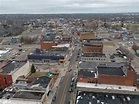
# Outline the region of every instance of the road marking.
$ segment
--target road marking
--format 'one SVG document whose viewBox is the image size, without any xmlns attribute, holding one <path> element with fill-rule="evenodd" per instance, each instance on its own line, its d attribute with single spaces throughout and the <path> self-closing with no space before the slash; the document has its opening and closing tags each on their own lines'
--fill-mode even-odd
<svg viewBox="0 0 139 104">
<path fill-rule="evenodd" d="M 69 81 L 67 80 L 62 94 L 62 98 L 60 99 L 60 103 L 58 104 L 63 104 L 61 103 L 64 95 L 66 91 L 67 83 Z M 67 79 L 69 79 L 70 76 L 68 76 Z"/>
<path fill-rule="evenodd" d="M 58 104 L 63 104 L 62 102 L 62 98 L 64 102 L 64 99 L 63 98 L 66 91 L 66 88 L 68 84 L 68 80 L 66 80 L 66 84 L 65 82 L 66 86 L 65 84 L 64 88 L 61 99 L 60 98 L 60 103 Z M 76 59 L 77 58 L 73 57 L 74 55 L 75 54 L 76 56 L 76 51 L 75 53 L 74 52 L 72 56 L 75 61 Z M 70 62 L 72 63 L 68 64 L 73 66 L 74 62 L 73 64 L 73 61 Z M 71 72 L 72 73 L 68 73 L 71 74 L 73 73 L 73 68 Z M 68 79 L 70 78 L 70 74 L 67 78 Z"/>
</svg>

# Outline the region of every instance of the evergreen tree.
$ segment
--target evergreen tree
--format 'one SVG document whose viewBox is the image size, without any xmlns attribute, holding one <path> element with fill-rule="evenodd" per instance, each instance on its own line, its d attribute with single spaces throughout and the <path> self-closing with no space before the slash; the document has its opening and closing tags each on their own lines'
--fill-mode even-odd
<svg viewBox="0 0 139 104">
<path fill-rule="evenodd" d="M 31 69 L 31 73 L 35 73 L 36 71 L 35 67 L 32 63 Z"/>
</svg>

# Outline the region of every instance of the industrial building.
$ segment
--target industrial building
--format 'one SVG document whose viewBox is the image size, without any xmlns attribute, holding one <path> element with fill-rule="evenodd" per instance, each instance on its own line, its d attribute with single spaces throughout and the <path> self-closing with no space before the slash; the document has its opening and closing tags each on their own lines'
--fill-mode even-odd
<svg viewBox="0 0 139 104">
<path fill-rule="evenodd" d="M 135 71 L 131 66 L 126 63 L 121 63 L 105 62 L 80 62 L 78 68 L 79 66 L 78 77 L 78 81 L 81 82 L 90 83 L 107 84 L 117 85 L 130 86 L 136 86 L 136 73 Z"/>
</svg>

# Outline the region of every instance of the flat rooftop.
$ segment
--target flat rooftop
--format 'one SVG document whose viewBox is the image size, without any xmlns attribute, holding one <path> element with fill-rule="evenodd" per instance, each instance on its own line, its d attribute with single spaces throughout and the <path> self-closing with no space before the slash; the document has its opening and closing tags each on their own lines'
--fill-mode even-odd
<svg viewBox="0 0 139 104">
<path fill-rule="evenodd" d="M 10 73 L 16 71 L 18 69 L 19 69 L 25 64 L 27 63 L 25 62 L 21 62 L 14 61 L 10 62 L 0 69 L 2 70 L 1 73 L 5 74 Z M 16 69 L 16 70 L 15 70 L 15 69 Z"/>
<path fill-rule="evenodd" d="M 34 52 L 29 55 L 34 55 L 47 56 L 66 56 L 68 53 L 68 51 L 42 51 L 38 52 Z"/>
<path fill-rule="evenodd" d="M 97 67 L 98 73 L 100 75 L 112 75 L 121 76 L 125 75 L 121 67 Z"/>
<path fill-rule="evenodd" d="M 84 79 L 85 78 L 92 77 L 90 78 L 94 77 L 92 78 L 96 77 L 96 75 L 94 71 L 89 70 L 85 69 L 84 71 L 83 69 L 78 71 L 78 76 L 82 75 Z"/>
<path fill-rule="evenodd" d="M 119 85 L 105 84 L 101 84 L 91 83 L 77 82 L 77 88 L 78 90 L 87 91 L 103 92 L 106 93 L 115 93 L 119 94 L 123 93 L 126 94 L 130 94 L 139 95 L 139 91 L 137 91 L 137 87 L 135 86 L 123 86 Z"/>
<path fill-rule="evenodd" d="M 37 100 L 41 100 L 42 96 L 43 96 L 44 92 L 38 92 L 24 91 L 20 91 L 16 93 L 12 98 L 26 99 L 29 99 L 27 100 L 32 99 Z"/>
<path fill-rule="evenodd" d="M 125 74 L 126 73 L 122 71 L 128 69 L 126 68 L 126 64 L 124 63 L 120 63 L 106 62 L 99 62 L 101 63 L 97 62 L 83 62 L 79 64 L 79 66 L 81 70 L 84 69 L 90 69 L 96 71 L 98 71 L 98 74 L 101 75 L 111 75 L 120 76 L 124 76 Z"/>
<path fill-rule="evenodd" d="M 98 67 L 96 66 L 103 66 L 106 67 L 104 66 L 111 67 L 115 67 L 126 66 L 127 65 L 126 62 L 119 62 L 121 63 L 113 62 L 86 62 L 80 61 L 79 64 L 79 68 L 84 69 L 92 68 L 91 69 Z"/>
<path fill-rule="evenodd" d="M 138 104 L 139 102 L 139 95 L 122 94 L 109 93 L 93 92 L 82 91 L 78 91 L 76 97 L 76 104 Z"/>
<path fill-rule="evenodd" d="M 96 54 L 88 53 L 84 53 L 83 52 L 82 57 L 106 57 L 106 55 L 104 54 Z"/>
<path fill-rule="evenodd" d="M 90 43 L 86 42 L 88 43 L 84 43 L 83 42 L 84 46 L 88 46 L 95 47 L 103 46 L 103 43 L 99 42 L 92 42 Z"/>
<path fill-rule="evenodd" d="M 37 104 L 41 102 L 37 101 L 39 102 L 35 101 L 33 101 L 27 100 L 29 101 L 25 100 L 27 101 L 24 100 L 12 99 L 13 100 L 9 99 L 11 100 L 7 99 L 0 99 L 0 104 Z"/>
</svg>

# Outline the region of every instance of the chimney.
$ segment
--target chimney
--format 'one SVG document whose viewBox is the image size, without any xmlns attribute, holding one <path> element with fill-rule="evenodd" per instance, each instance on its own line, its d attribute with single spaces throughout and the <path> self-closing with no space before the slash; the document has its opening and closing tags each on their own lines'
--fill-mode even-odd
<svg viewBox="0 0 139 104">
<path fill-rule="evenodd" d="M 129 60 L 128 65 L 129 70 L 131 70 L 132 66 L 131 68 L 131 60 Z"/>
</svg>

